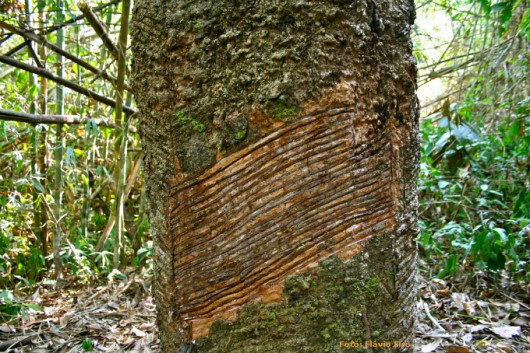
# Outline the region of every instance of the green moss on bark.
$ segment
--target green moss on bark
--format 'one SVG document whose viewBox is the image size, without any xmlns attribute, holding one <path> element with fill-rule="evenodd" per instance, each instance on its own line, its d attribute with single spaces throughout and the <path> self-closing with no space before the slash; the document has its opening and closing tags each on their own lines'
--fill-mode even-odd
<svg viewBox="0 0 530 353">
<path fill-rule="evenodd" d="M 294 120 L 299 110 L 298 106 L 295 102 L 284 99 L 274 100 L 269 102 L 268 107 L 269 111 L 270 111 L 273 118 L 284 122 L 288 122 Z"/>
<path fill-rule="evenodd" d="M 385 251 L 386 235 L 371 240 L 363 253 L 357 255 L 351 260 L 343 262 L 335 256 L 323 261 L 315 268 L 304 274 L 290 276 L 285 282 L 282 302 L 264 305 L 261 301 L 252 302 L 239 310 L 237 319 L 232 324 L 218 319 L 211 327 L 209 337 L 196 342 L 194 351 L 204 353 L 296 352 L 316 353 L 353 351 L 358 352 L 396 352 L 401 350 L 393 347 L 394 341 L 404 342 L 404 337 L 393 336 L 389 332 L 394 323 L 395 309 L 391 292 L 395 294 L 395 284 L 389 281 L 387 274 L 393 266 L 393 260 Z M 391 342 L 391 347 L 373 348 L 369 344 Z M 361 346 L 354 348 L 344 346 L 350 342 L 357 342 Z"/>
</svg>

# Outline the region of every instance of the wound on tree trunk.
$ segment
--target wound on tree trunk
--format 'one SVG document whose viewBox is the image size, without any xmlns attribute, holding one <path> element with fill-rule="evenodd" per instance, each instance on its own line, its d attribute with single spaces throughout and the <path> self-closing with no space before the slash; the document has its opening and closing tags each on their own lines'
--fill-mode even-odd
<svg viewBox="0 0 530 353">
<path fill-rule="evenodd" d="M 185 178 L 171 189 L 168 243 L 174 258 L 173 276 L 178 279 L 174 288 L 180 317 L 190 328 L 191 339 L 207 336 L 208 325 L 219 317 L 230 317 L 233 310 L 253 299 L 260 299 L 266 302 L 280 301 L 283 283 L 288 275 L 316 265 L 318 261 L 334 255 L 347 259 L 360 250 L 359 242 L 392 229 L 395 223 L 394 198 L 392 194 L 392 157 L 387 130 L 377 127 L 377 122 L 358 117 L 354 107 L 344 107 L 309 116 L 280 128 L 263 139 L 221 160 L 213 167 L 195 178 Z"/>
<path fill-rule="evenodd" d="M 150 216 L 155 245 L 155 291 L 162 348 L 169 353 L 192 348 L 199 352 L 343 352 L 342 342 L 402 342 L 401 346 L 384 347 L 379 353 L 410 350 L 414 312 L 414 279 L 416 203 L 416 176 L 418 163 L 417 102 L 414 92 L 416 75 L 409 34 L 414 15 L 414 4 L 408 0 L 304 1 L 135 1 L 133 20 L 134 87 L 140 111 Z M 364 352 L 375 348 L 365 345 Z"/>
</svg>

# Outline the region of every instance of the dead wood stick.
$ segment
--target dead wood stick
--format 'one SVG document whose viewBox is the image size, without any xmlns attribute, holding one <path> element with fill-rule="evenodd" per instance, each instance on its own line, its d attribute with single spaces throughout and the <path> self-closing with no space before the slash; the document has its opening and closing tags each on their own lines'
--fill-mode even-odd
<svg viewBox="0 0 530 353">
<path fill-rule="evenodd" d="M 99 20 L 96 15 L 88 5 L 84 2 L 79 2 L 77 6 L 80 10 L 85 16 L 89 23 L 95 31 L 98 36 L 103 42 L 105 46 L 110 52 L 115 59 L 118 59 L 119 50 L 114 44 L 107 33 L 104 26 Z"/>
<path fill-rule="evenodd" d="M 71 89 L 72 90 L 109 106 L 114 107 L 116 106 L 116 102 L 112 99 L 101 95 L 93 91 L 78 85 L 70 81 L 64 79 L 44 69 L 29 65 L 4 55 L 0 55 L 0 62 L 35 74 L 53 81 Z M 136 112 L 133 108 L 123 105 L 123 111 L 128 114 L 132 114 Z"/>
<path fill-rule="evenodd" d="M 38 335 L 34 334 L 36 335 L 24 336 L 15 338 L 8 341 L 2 342 L 0 342 L 0 351 L 8 351 L 9 349 L 21 347 L 29 345 L 36 345 L 38 342 Z"/>
<path fill-rule="evenodd" d="M 37 36 L 36 34 L 31 32 L 25 31 L 17 27 L 7 23 L 0 21 L 0 27 L 25 38 L 25 39 L 33 41 L 39 44 L 43 45 L 73 62 L 90 71 L 115 85 L 116 85 L 116 78 L 109 75 L 106 72 L 102 71 L 85 61 L 68 52 L 53 44 L 48 42 L 45 38 Z M 125 84 L 124 88 L 129 91 L 131 91 L 130 87 Z"/>
<path fill-rule="evenodd" d="M 83 124 L 91 120 L 90 119 L 81 117 L 77 115 L 43 115 L 31 114 L 20 112 L 10 110 L 0 109 L 0 120 L 13 121 L 28 123 L 33 124 Z M 110 126 L 114 126 L 113 123 L 108 121 L 104 119 L 92 119 L 93 122 L 98 125 Z"/>
</svg>

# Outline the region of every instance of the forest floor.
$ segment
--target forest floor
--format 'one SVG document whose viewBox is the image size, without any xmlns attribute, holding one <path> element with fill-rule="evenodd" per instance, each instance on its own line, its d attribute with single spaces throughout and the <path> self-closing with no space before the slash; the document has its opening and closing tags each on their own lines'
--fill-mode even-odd
<svg viewBox="0 0 530 353">
<path fill-rule="evenodd" d="M 25 312 L 6 322 L 0 322 L 0 352 L 20 353 L 27 352 L 35 353 L 122 352 L 147 353 L 160 352 L 155 323 L 156 311 L 150 291 L 150 277 L 132 272 L 123 281 L 100 285 L 89 285 L 84 287 L 59 291 L 39 285 L 32 294 L 21 301 L 27 303 Z M 522 287 L 501 276 L 494 281 L 481 272 L 476 272 L 463 279 L 451 282 L 437 279 L 427 281 L 422 277 L 427 271 L 420 271 L 418 302 L 419 319 L 416 326 L 415 352 L 454 353 L 483 352 L 514 353 L 530 352 L 530 298 L 528 286 Z M 41 308 L 42 312 L 31 309 L 33 303 Z"/>
</svg>

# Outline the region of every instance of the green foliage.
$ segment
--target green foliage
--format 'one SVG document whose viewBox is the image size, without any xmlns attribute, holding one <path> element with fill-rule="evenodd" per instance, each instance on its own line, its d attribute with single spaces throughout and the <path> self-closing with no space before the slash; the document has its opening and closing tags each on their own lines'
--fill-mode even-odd
<svg viewBox="0 0 530 353">
<path fill-rule="evenodd" d="M 123 135 L 123 129 L 96 124 L 96 119 L 111 120 L 113 109 L 102 105 L 89 98 L 65 89 L 65 114 L 85 117 L 88 121 L 83 125 L 65 125 L 63 129 L 65 141 L 63 157 L 57 162 L 54 151 L 58 138 L 53 127 L 48 125 L 31 126 L 23 123 L 0 121 L 0 255 L 0 288 L 31 289 L 34 284 L 53 275 L 53 235 L 57 230 L 61 235 L 62 241 L 58 250 L 63 268 L 62 277 L 77 283 L 84 283 L 111 272 L 113 233 L 101 241 L 104 231 L 111 222 L 115 207 L 116 191 L 114 177 L 119 158 L 113 142 Z M 29 113 L 42 113 L 41 102 L 47 97 L 47 112 L 52 113 L 56 105 L 55 92 L 56 84 L 49 80 L 46 87 L 41 86 L 40 79 L 25 72 L 0 63 L 0 108 Z M 16 27 L 24 26 L 51 43 L 56 43 L 58 33 L 52 29 L 56 24 L 73 19 L 80 14 L 75 1 L 64 0 L 64 14 L 59 9 L 57 1 L 34 1 L 28 17 L 23 6 L 0 15 L 0 20 Z M 65 50 L 82 60 L 114 77 L 117 73 L 117 63 L 83 19 L 64 26 Z M 129 265 L 139 249 L 146 247 L 146 242 L 150 240 L 149 223 L 145 214 L 145 202 L 141 172 L 131 180 L 131 189 L 124 206 L 127 213 L 124 247 L 126 259 Z M 115 98 L 114 84 L 66 59 L 63 78 L 75 84 L 79 84 L 109 98 Z M 126 174 L 131 177 L 135 164 L 141 162 L 140 145 L 136 122 L 132 121 L 128 137 L 130 151 L 126 163 Z M 98 17 L 105 22 L 114 43 L 119 29 L 119 8 L 113 5 L 97 11 Z M 39 44 L 32 43 L 35 54 L 50 72 L 56 73 L 57 55 L 50 50 L 42 58 Z M 2 38 L 2 48 L 5 53 L 17 46 L 24 40 L 21 36 L 14 34 Z M 30 50 L 22 49 L 11 55 L 11 58 L 36 66 Z M 54 183 L 57 163 L 61 164 L 63 185 L 59 201 Z M 55 219 L 52 211 L 59 205 L 61 217 Z M 94 9 L 101 5 L 99 1 L 86 1 Z M 142 256 L 137 266 L 145 266 L 149 261 Z M 128 93 L 127 105 L 134 105 Z"/>
<path fill-rule="evenodd" d="M 422 125 L 423 144 L 422 149 L 420 188 L 422 202 L 420 227 L 421 231 L 417 239 L 427 260 L 446 258 L 438 276 L 457 275 L 467 265 L 493 271 L 508 269 L 518 278 L 530 280 L 530 257 L 528 231 L 530 224 L 529 199 L 528 155 L 530 157 L 530 118 L 528 114 L 529 101 L 523 101 L 516 110 L 515 114 L 502 120 L 499 125 L 497 133 L 482 134 L 474 124 L 475 117 L 470 114 L 470 106 L 464 102 L 462 108 L 454 107 L 452 118 L 439 113 L 425 118 Z"/>
<path fill-rule="evenodd" d="M 444 36 L 436 36 L 416 27 L 416 57 L 420 59 L 419 83 L 426 92 L 432 87 L 441 87 L 438 97 L 423 105 L 426 116 L 421 122 L 421 132 L 423 137 L 420 182 L 420 233 L 417 239 L 424 259 L 439 277 L 459 276 L 471 269 L 487 271 L 494 274 L 505 270 L 517 281 L 530 281 L 530 214 L 529 210 L 530 168 L 530 102 L 528 92 L 530 58 L 524 50 L 528 47 L 530 20 L 527 3 L 520 0 L 464 2 L 456 0 L 445 0 L 435 3 L 426 1 L 418 5 L 420 19 L 424 16 L 445 18 L 447 23 L 438 25 L 450 29 Z"/>
<path fill-rule="evenodd" d="M 86 338 L 82 343 L 82 347 L 84 351 L 89 351 L 93 350 L 94 346 L 92 339 L 88 338 Z"/>
<path fill-rule="evenodd" d="M 152 253 L 153 243 L 152 241 L 148 241 L 145 243 L 145 247 L 140 248 L 136 253 L 136 255 L 133 259 L 131 263 L 133 267 L 139 267 L 141 266 L 148 269 L 152 269 Z"/>
<path fill-rule="evenodd" d="M 2 290 L 4 291 L 0 291 L 0 316 L 4 316 L 8 317 L 15 316 L 19 314 L 23 314 L 29 312 L 43 312 L 43 309 L 39 306 L 35 304 L 31 303 L 23 303 L 15 297 L 13 293 L 7 290 Z"/>
</svg>

